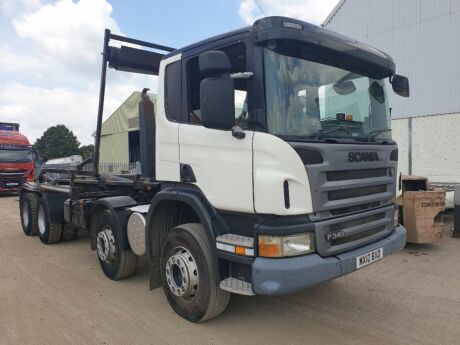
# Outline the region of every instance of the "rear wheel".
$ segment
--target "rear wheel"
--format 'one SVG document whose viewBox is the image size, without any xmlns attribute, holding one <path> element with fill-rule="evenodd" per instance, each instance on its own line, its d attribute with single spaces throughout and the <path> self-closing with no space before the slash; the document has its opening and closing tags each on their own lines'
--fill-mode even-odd
<svg viewBox="0 0 460 345">
<path fill-rule="evenodd" d="M 62 230 L 62 222 L 54 222 L 50 220 L 49 210 L 45 199 L 40 198 L 37 205 L 37 220 L 38 234 L 41 241 L 45 244 L 50 244 L 58 242 L 61 238 Z"/>
<path fill-rule="evenodd" d="M 130 249 L 121 249 L 121 244 L 117 237 L 122 235 L 116 233 L 117 226 L 110 211 L 105 211 L 97 216 L 96 234 L 97 251 L 99 262 L 104 273 L 107 277 L 113 280 L 119 280 L 130 276 L 136 272 L 138 258 Z"/>
<path fill-rule="evenodd" d="M 20 212 L 21 222 L 24 233 L 28 236 L 32 236 L 36 235 L 38 231 L 37 220 L 37 211 L 38 195 L 35 193 L 23 193 L 20 199 Z"/>
<path fill-rule="evenodd" d="M 76 238 L 78 234 L 78 230 L 72 226 L 68 224 L 65 224 L 62 229 L 61 241 L 70 241 L 76 239 Z"/>
<path fill-rule="evenodd" d="M 202 224 L 191 223 L 178 226 L 169 233 L 162 246 L 161 259 L 161 272 L 163 289 L 172 308 L 182 317 L 193 322 L 201 322 L 214 318 L 225 310 L 230 297 L 230 293 L 219 288 L 219 274 L 209 241 Z"/>
</svg>

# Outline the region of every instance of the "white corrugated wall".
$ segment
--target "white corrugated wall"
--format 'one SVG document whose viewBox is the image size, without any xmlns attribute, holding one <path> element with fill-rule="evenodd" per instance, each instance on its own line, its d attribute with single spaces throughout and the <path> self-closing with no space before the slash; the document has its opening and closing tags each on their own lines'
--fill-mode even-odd
<svg viewBox="0 0 460 345">
<path fill-rule="evenodd" d="M 397 73 L 408 76 L 410 80 L 411 94 L 410 98 L 402 98 L 390 92 L 389 101 L 393 116 L 392 124 L 393 135 L 399 146 L 400 167 L 403 173 L 407 174 L 409 170 L 408 154 L 409 142 L 408 118 L 412 116 L 412 174 L 426 176 L 433 182 L 460 182 L 460 106 L 460 0 L 343 0 L 335 13 L 329 17 L 324 24 L 327 28 L 371 45 L 391 55 L 395 62 Z"/>
<path fill-rule="evenodd" d="M 448 114 L 442 115 L 429 116 L 412 118 L 412 174 L 429 177 L 431 182 L 460 182 L 460 114 Z M 409 119 L 396 119 L 392 120 L 393 138 L 397 141 L 399 149 L 399 161 L 400 169 L 403 174 L 408 174 L 409 170 L 409 154 L 408 150 L 409 144 Z"/>
<path fill-rule="evenodd" d="M 411 97 L 407 99 L 390 94 L 390 103 L 393 109 L 393 114 L 395 118 L 460 112 L 460 0 L 345 0 L 343 4 L 324 26 L 328 28 L 371 45 L 388 53 L 392 56 L 396 64 L 397 73 L 409 76 L 411 87 Z"/>
</svg>

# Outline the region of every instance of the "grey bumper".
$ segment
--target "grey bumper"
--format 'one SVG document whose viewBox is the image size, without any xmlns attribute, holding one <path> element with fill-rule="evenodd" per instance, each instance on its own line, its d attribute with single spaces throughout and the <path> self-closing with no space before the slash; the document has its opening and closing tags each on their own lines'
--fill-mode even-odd
<svg viewBox="0 0 460 345">
<path fill-rule="evenodd" d="M 356 257 L 367 252 L 383 247 L 384 257 L 388 256 L 399 251 L 405 246 L 406 238 L 406 230 L 400 224 L 391 234 L 385 238 L 370 244 L 351 251 L 339 254 L 335 256 L 324 258 L 316 254 L 312 254 L 298 257 L 278 259 L 274 259 L 258 257 L 254 260 L 252 267 L 253 289 L 256 294 L 267 295 L 279 295 L 291 293 L 308 288 L 315 285 L 347 274 L 356 270 Z"/>
</svg>

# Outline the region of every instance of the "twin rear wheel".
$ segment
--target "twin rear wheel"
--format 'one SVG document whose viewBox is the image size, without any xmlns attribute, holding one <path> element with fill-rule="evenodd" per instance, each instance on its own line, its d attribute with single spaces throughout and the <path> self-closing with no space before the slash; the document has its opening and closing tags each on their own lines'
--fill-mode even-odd
<svg viewBox="0 0 460 345">
<path fill-rule="evenodd" d="M 162 244 L 160 262 L 162 283 L 165 294 L 172 308 L 181 316 L 189 321 L 196 322 L 206 321 L 215 317 L 224 311 L 230 298 L 230 293 L 220 289 L 219 269 L 210 242 L 202 225 L 194 223 L 177 226 L 169 232 Z M 109 278 L 115 280 L 123 279 L 135 273 L 137 266 L 138 258 L 126 245 L 122 246 L 121 232 L 113 214 L 109 211 L 102 211 L 95 220 L 97 252 L 100 265 L 105 275 Z M 33 193 L 26 193 L 21 196 L 20 203 L 20 209 L 21 221 L 24 233 L 29 236 L 38 234 L 41 241 L 46 244 L 75 238 L 77 232 L 61 222 L 57 223 L 52 221 L 46 200 Z"/>
<path fill-rule="evenodd" d="M 22 227 L 25 234 L 29 236 L 38 235 L 41 241 L 46 244 L 51 244 L 60 241 L 66 241 L 75 239 L 77 235 L 77 230 L 71 227 L 66 225 L 61 221 L 54 221 L 51 219 L 48 205 L 44 198 L 35 193 L 23 193 L 20 198 L 20 214 Z"/>
<path fill-rule="evenodd" d="M 37 222 L 37 213 L 38 195 L 34 193 L 23 193 L 20 198 L 20 215 L 22 227 L 24 232 L 27 236 L 31 236 L 36 235 L 38 231 Z"/>
</svg>

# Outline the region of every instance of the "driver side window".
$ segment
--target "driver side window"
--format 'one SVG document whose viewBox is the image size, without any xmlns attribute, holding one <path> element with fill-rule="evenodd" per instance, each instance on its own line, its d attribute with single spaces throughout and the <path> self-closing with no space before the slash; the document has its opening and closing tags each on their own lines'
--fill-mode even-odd
<svg viewBox="0 0 460 345">
<path fill-rule="evenodd" d="M 188 117 L 188 123 L 197 125 L 201 125 L 200 96 L 200 84 L 204 77 L 200 72 L 199 68 L 198 57 L 194 57 L 187 62 L 186 70 L 187 72 L 187 91 L 188 97 L 187 101 L 188 105 L 187 109 Z M 243 79 L 234 79 L 235 91 L 235 123 L 243 127 L 248 114 L 247 109 L 247 80 Z M 226 53 L 231 63 L 232 69 L 229 73 L 246 72 L 246 49 L 244 43 L 238 43 L 218 50 L 220 50 Z"/>
</svg>

